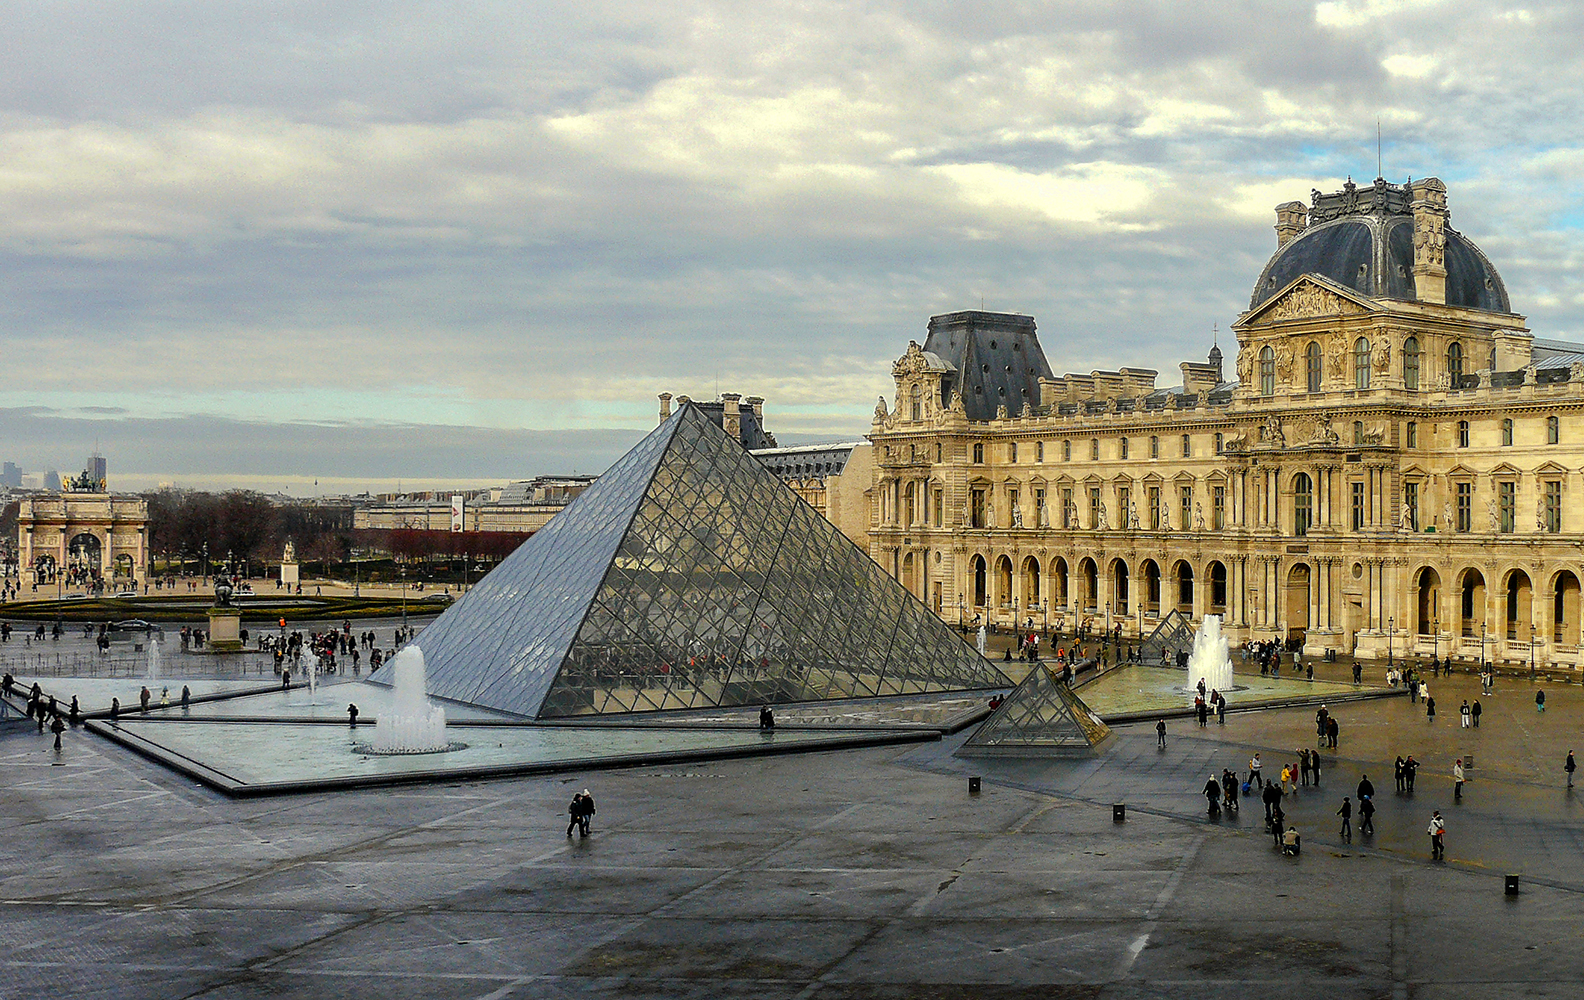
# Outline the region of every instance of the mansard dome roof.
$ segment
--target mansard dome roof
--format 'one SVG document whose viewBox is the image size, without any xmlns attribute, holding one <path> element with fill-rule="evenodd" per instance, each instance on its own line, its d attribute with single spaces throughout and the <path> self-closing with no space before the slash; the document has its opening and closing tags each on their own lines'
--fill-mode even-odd
<svg viewBox="0 0 1584 1000">
<path fill-rule="evenodd" d="M 1409 300 L 1417 299 L 1414 278 L 1414 223 L 1411 206 L 1413 197 L 1408 185 L 1392 185 L 1378 178 L 1371 187 L 1359 189 L 1350 180 L 1342 191 L 1327 196 L 1313 191 L 1307 228 L 1280 247 L 1261 273 L 1251 295 L 1250 309 L 1258 307 L 1303 273 L 1320 274 L 1370 297 Z M 1503 313 L 1511 311 L 1503 281 L 1490 261 L 1469 239 L 1448 226 L 1445 230 L 1446 304 Z"/>
</svg>

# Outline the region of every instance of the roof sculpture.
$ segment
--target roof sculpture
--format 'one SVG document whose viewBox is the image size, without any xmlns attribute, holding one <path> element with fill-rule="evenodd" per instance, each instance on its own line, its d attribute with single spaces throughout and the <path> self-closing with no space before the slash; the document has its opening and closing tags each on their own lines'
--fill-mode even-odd
<svg viewBox="0 0 1584 1000">
<path fill-rule="evenodd" d="M 684 405 L 424 631 L 421 637 L 432 695 L 535 718 L 735 706 L 1005 688 L 1005 677 L 694 405 Z"/>
</svg>

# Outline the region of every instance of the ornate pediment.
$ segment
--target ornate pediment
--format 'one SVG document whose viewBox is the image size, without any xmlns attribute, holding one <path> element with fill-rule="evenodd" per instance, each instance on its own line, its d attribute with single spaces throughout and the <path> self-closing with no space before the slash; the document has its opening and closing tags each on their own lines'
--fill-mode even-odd
<svg viewBox="0 0 1584 1000">
<path fill-rule="evenodd" d="M 893 377 L 899 379 L 912 375 L 951 371 L 950 367 L 937 355 L 923 350 L 917 342 L 911 340 L 904 355 L 893 364 Z"/>
<path fill-rule="evenodd" d="M 1302 319 L 1339 317 L 1365 314 L 1377 310 L 1374 305 L 1354 291 L 1318 275 L 1304 275 L 1292 282 L 1288 287 L 1241 321 L 1240 326 L 1255 322 L 1278 322 Z"/>
</svg>

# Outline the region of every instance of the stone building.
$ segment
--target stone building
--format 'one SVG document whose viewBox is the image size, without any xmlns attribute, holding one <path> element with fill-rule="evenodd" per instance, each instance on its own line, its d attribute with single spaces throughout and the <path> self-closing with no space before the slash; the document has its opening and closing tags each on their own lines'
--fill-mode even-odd
<svg viewBox="0 0 1584 1000">
<path fill-rule="evenodd" d="M 20 498 L 18 514 L 18 560 L 24 583 L 80 582 L 102 580 L 109 587 L 139 587 L 148 577 L 147 525 L 148 502 L 140 497 L 108 493 L 84 483 L 80 490 L 26 495 Z"/>
<path fill-rule="evenodd" d="M 1584 576 L 1584 346 L 1534 337 L 1511 307 L 1498 271 L 1473 243 L 1451 227 L 1444 184 L 1432 178 L 1396 185 L 1380 180 L 1276 208 L 1277 249 L 1256 280 L 1248 310 L 1236 319 L 1236 370 L 1225 374 L 1220 351 L 1181 366 L 1181 385 L 1158 388 L 1156 371 L 1138 368 L 1052 376 L 1030 317 L 981 312 L 938 315 L 893 367 L 897 398 L 878 404 L 872 429 L 875 459 L 871 555 L 946 620 L 1111 625 L 1146 634 L 1165 613 L 1223 614 L 1231 637 L 1300 641 L 1306 654 L 1433 655 L 1577 668 L 1580 658 L 1580 581 Z"/>
</svg>

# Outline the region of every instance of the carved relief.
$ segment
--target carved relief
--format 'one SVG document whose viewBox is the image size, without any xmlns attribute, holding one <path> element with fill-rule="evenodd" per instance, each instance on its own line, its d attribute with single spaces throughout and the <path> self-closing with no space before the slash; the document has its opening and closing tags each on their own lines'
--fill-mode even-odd
<svg viewBox="0 0 1584 1000">
<path fill-rule="evenodd" d="M 1294 365 L 1294 357 L 1291 348 L 1284 347 L 1276 352 L 1276 375 L 1279 383 L 1284 386 L 1291 387 Z"/>
<path fill-rule="evenodd" d="M 1333 380 L 1340 380 L 1344 378 L 1346 373 L 1346 359 L 1350 349 L 1346 335 L 1338 332 L 1330 337 L 1328 346 L 1326 350 L 1328 373 Z"/>
<path fill-rule="evenodd" d="M 1389 371 L 1391 354 L 1391 346 L 1389 341 L 1382 340 L 1376 347 L 1373 353 L 1373 364 L 1377 373 L 1383 374 Z"/>
<path fill-rule="evenodd" d="M 1254 352 L 1254 348 L 1250 345 L 1241 348 L 1236 359 L 1236 369 L 1239 382 L 1246 386 L 1251 385 Z"/>
<path fill-rule="evenodd" d="M 1357 305 L 1319 286 L 1306 282 L 1295 287 L 1275 303 L 1270 310 L 1269 319 L 1282 320 L 1357 313 L 1363 311 Z"/>
</svg>

